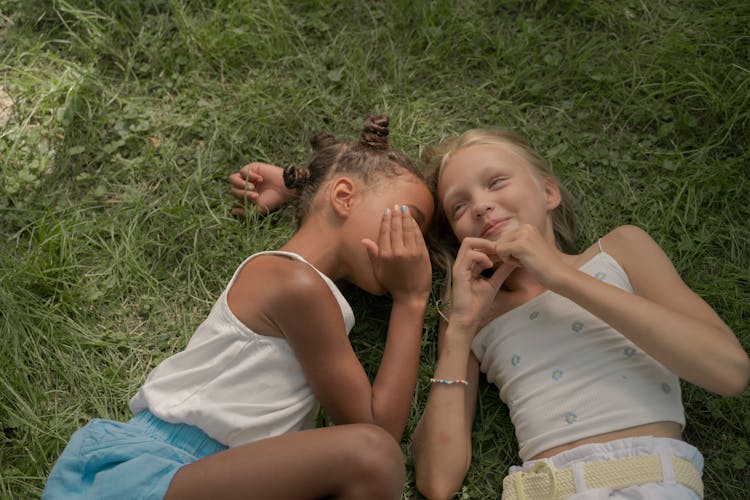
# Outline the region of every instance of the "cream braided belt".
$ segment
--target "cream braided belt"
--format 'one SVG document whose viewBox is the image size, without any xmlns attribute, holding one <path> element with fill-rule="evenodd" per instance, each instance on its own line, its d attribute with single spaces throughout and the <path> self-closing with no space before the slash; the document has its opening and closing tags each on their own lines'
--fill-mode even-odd
<svg viewBox="0 0 750 500">
<path fill-rule="evenodd" d="M 649 483 L 659 483 L 666 480 L 662 465 L 662 458 L 658 455 L 647 455 L 582 464 L 579 474 L 579 489 L 582 478 L 585 483 L 585 489 L 605 488 L 618 489 Z M 502 500 L 531 500 L 564 499 L 577 493 L 575 466 L 554 470 L 548 461 L 536 463 L 531 472 L 516 472 L 506 477 L 503 482 Z M 674 481 L 691 489 L 702 499 L 704 495 L 700 472 L 688 460 L 678 457 L 664 457 L 671 461 L 674 473 Z"/>
</svg>

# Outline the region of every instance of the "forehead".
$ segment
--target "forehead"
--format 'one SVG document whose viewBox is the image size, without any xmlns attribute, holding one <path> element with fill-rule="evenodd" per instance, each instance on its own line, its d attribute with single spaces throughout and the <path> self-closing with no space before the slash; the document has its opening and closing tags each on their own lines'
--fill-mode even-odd
<svg viewBox="0 0 750 500">
<path fill-rule="evenodd" d="M 438 183 L 438 195 L 442 197 L 450 187 L 462 181 L 471 182 L 478 175 L 485 171 L 504 167 L 515 169 L 520 167 L 529 168 L 529 162 L 510 144 L 490 143 L 492 144 L 478 144 L 467 146 L 453 153 L 441 168 Z"/>
<path fill-rule="evenodd" d="M 443 167 L 443 172 L 452 165 L 464 166 L 481 164 L 481 166 L 493 165 L 516 164 L 521 163 L 527 165 L 527 160 L 518 149 L 511 144 L 503 143 L 482 143 L 466 146 L 456 151 L 448 158 Z"/>
</svg>

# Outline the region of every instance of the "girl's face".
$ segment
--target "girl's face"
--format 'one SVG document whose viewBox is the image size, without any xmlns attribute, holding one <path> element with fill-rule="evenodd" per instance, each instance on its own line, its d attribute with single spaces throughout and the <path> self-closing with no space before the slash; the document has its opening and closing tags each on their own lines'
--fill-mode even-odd
<svg viewBox="0 0 750 500">
<path fill-rule="evenodd" d="M 495 240 L 504 232 L 518 227 L 522 224 L 533 224 L 545 235 L 554 238 L 548 215 L 559 203 L 559 191 L 554 181 L 540 179 L 526 159 L 509 147 L 496 144 L 483 144 L 469 146 L 454 153 L 443 167 L 438 184 L 437 196 L 453 231 L 459 241 L 467 237 L 477 237 Z"/>
<path fill-rule="evenodd" d="M 426 184 L 411 173 L 403 174 L 385 179 L 379 185 L 367 187 L 358 198 L 356 210 L 353 211 L 349 225 L 354 233 L 349 236 L 353 248 L 351 252 L 355 260 L 348 280 L 360 288 L 374 295 L 383 295 L 386 291 L 374 276 L 370 259 L 360 239 L 367 238 L 377 243 L 383 214 L 386 209 L 394 210 L 394 205 L 406 205 L 410 213 L 424 233 L 433 216 L 434 208 L 433 198 Z"/>
</svg>

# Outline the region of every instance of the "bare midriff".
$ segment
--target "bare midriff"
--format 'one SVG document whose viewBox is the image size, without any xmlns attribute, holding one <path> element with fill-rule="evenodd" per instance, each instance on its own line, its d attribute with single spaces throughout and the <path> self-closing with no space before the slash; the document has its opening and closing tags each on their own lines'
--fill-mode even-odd
<svg viewBox="0 0 750 500">
<path fill-rule="evenodd" d="M 597 443 L 601 443 L 624 438 L 649 436 L 682 440 L 681 426 L 676 422 L 663 421 L 633 427 L 581 439 L 552 448 L 541 453 L 531 458 L 533 460 L 552 457 L 557 454 L 585 444 Z"/>
</svg>

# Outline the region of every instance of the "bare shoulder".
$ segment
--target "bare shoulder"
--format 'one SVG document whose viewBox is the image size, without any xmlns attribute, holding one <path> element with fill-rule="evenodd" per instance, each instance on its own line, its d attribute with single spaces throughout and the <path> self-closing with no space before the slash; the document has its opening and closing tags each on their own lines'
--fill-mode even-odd
<svg viewBox="0 0 750 500">
<path fill-rule="evenodd" d="M 246 264 L 240 272 L 227 297 L 227 302 L 233 314 L 252 330 L 275 336 L 286 336 L 280 327 L 283 318 L 291 314 L 305 316 L 311 309 L 332 307 L 338 309 L 336 302 L 328 286 L 320 274 L 307 263 L 286 256 L 275 254 L 269 254 L 256 257 Z"/>
<path fill-rule="evenodd" d="M 266 254 L 253 259 L 246 267 L 247 272 L 255 275 L 253 279 L 271 278 L 267 283 L 275 283 L 275 288 L 279 288 L 291 294 L 295 294 L 320 291 L 328 288 L 322 276 L 308 263 L 280 254 Z"/>
<path fill-rule="evenodd" d="M 634 225 L 622 225 L 615 228 L 601 239 L 614 240 L 625 244 L 643 242 L 644 240 L 653 241 L 649 234 L 646 231 L 639 227 Z"/>
<path fill-rule="evenodd" d="M 280 255 L 269 254 L 257 258 L 250 262 L 243 271 L 247 271 L 249 280 L 255 288 L 264 289 L 268 300 L 273 306 L 273 310 L 283 313 L 296 310 L 303 311 L 310 307 L 325 305 L 325 298 L 329 298 L 335 303 L 332 293 L 321 275 L 308 263 Z"/>
<path fill-rule="evenodd" d="M 623 265 L 634 258 L 640 258 L 652 256 L 655 252 L 663 255 L 661 248 L 646 231 L 635 225 L 622 225 L 614 229 L 601 238 L 601 245 L 603 250 L 611 255 Z"/>
<path fill-rule="evenodd" d="M 620 264 L 627 274 L 636 292 L 644 295 L 653 290 L 662 289 L 665 294 L 670 290 L 686 288 L 670 258 L 646 231 L 634 225 L 624 225 L 616 228 L 602 238 L 603 249 L 608 253 Z"/>
</svg>

